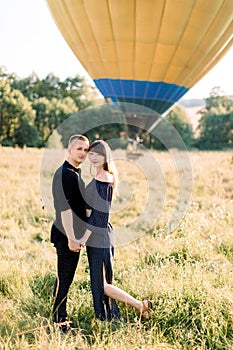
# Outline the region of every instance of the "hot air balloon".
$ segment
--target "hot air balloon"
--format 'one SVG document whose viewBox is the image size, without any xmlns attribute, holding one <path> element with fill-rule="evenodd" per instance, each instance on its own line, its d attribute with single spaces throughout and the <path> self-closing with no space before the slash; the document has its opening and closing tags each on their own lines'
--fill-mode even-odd
<svg viewBox="0 0 233 350">
<path fill-rule="evenodd" d="M 57 25 L 63 36 L 106 100 L 110 100 L 114 103 L 121 102 L 133 103 L 148 107 L 161 114 L 166 111 L 177 101 L 216 64 L 232 45 L 233 21 L 233 0 L 227 0 L 126 0 L 47 0 L 48 6 Z"/>
</svg>

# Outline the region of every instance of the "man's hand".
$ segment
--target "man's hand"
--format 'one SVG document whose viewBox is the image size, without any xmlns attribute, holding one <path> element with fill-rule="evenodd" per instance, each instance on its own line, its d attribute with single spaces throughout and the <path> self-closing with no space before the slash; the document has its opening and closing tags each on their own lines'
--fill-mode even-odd
<svg viewBox="0 0 233 350">
<path fill-rule="evenodd" d="M 71 251 L 75 252 L 79 252 L 83 247 L 77 240 L 70 240 L 69 238 L 68 242 L 68 246 Z"/>
</svg>

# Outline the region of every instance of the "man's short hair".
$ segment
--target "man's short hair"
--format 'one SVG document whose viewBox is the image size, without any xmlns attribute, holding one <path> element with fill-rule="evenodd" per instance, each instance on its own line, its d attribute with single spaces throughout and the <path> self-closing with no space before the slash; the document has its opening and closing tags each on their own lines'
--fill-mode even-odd
<svg viewBox="0 0 233 350">
<path fill-rule="evenodd" d="M 89 141 L 87 137 L 83 135 L 75 134 L 77 135 L 72 135 L 69 140 L 68 144 L 68 148 L 70 148 L 72 145 L 78 141 L 83 141 L 89 143 Z"/>
</svg>

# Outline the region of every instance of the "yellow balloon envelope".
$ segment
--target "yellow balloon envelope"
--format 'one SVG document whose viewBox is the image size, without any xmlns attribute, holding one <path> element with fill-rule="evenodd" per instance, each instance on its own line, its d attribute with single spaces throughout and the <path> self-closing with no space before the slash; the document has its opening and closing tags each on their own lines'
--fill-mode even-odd
<svg viewBox="0 0 233 350">
<path fill-rule="evenodd" d="M 131 102 L 151 108 L 159 113 L 163 113 L 178 100 L 216 64 L 231 46 L 233 42 L 233 0 L 46 0 L 55 21 L 64 38 L 106 99 L 110 98 L 114 102 Z"/>
</svg>

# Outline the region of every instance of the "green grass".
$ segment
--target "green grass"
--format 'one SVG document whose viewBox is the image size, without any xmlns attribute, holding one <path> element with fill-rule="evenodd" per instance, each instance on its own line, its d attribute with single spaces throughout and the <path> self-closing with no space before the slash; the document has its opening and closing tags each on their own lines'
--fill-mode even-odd
<svg viewBox="0 0 233 350">
<path fill-rule="evenodd" d="M 94 349 L 143 349 L 232 350 L 233 346 L 232 302 L 233 284 L 233 176 L 232 152 L 190 152 L 194 182 L 191 206 L 178 227 L 172 232 L 168 231 L 166 223 L 174 205 L 177 194 L 177 173 L 166 152 L 154 153 L 163 171 L 166 182 L 166 198 L 161 215 L 151 227 L 136 226 L 137 233 L 140 238 L 130 244 L 116 248 L 114 265 L 115 275 L 115 284 L 140 299 L 149 298 L 154 301 L 154 307 L 149 320 L 141 322 L 139 316 L 135 310 L 119 302 L 122 318 L 120 322 L 99 322 L 94 316 L 89 279 L 89 271 L 86 254 L 84 251 L 69 295 L 68 310 L 71 319 L 79 330 L 76 337 L 63 336 L 54 328 L 51 317 L 53 285 L 56 274 L 56 253 L 49 241 L 51 222 L 51 216 L 42 206 L 40 187 L 40 166 L 43 150 L 27 149 L 0 148 L 1 168 L 0 235 L 1 239 L 0 254 L 0 349 L 8 350 L 47 349 L 55 350 Z M 126 163 L 121 159 L 117 164 L 122 177 L 131 183 L 133 190 L 133 200 L 128 199 L 127 205 L 112 217 L 113 227 L 122 227 L 127 224 L 144 209 L 146 199 L 146 180 L 134 163 Z M 126 202 L 118 202 L 120 206 Z"/>
</svg>

